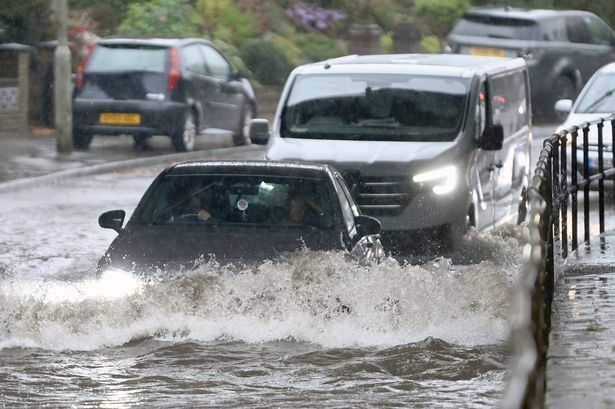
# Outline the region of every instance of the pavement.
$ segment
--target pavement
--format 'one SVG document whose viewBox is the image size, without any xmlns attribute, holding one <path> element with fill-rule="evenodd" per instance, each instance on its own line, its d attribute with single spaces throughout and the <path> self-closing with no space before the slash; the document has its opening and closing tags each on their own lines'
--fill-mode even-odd
<svg viewBox="0 0 615 409">
<path fill-rule="evenodd" d="M 175 152 L 168 137 L 156 136 L 151 138 L 149 150 L 136 150 L 131 136 L 96 136 L 87 151 L 75 151 L 65 154 L 57 152 L 55 134 L 53 130 L 46 128 L 32 128 L 25 132 L 0 132 L 0 193 L 8 192 L 34 185 L 60 180 L 65 177 L 114 171 L 121 169 L 170 164 L 184 160 L 215 159 L 222 156 L 228 158 L 259 157 L 264 150 L 263 146 L 253 145 L 234 147 L 230 133 L 200 135 L 194 151 L 182 153 Z"/>
<path fill-rule="evenodd" d="M 552 325 L 547 362 L 547 383 L 545 407 L 566 409 L 581 408 L 615 408 L 615 232 L 611 231 L 592 239 L 569 257 L 562 267 L 556 286 L 553 304 Z"/>
</svg>

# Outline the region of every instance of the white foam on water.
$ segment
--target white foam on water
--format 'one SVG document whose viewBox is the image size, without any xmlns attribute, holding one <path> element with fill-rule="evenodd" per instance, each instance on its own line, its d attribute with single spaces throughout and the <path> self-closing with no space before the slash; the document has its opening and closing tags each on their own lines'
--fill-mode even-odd
<svg viewBox="0 0 615 409">
<path fill-rule="evenodd" d="M 461 246 L 473 257 L 473 265 L 452 264 L 451 260 L 443 258 L 420 265 L 401 264 L 393 260 L 376 265 L 361 265 L 339 252 L 300 252 L 283 261 L 263 263 L 256 267 L 240 269 L 229 267 L 222 268 L 212 261 L 189 273 L 168 272 L 155 277 L 144 277 L 129 272 L 109 271 L 96 278 L 66 277 L 55 279 L 19 279 L 14 276 L 0 278 L 0 347 L 38 347 L 56 350 L 91 350 L 107 346 L 121 345 L 135 339 L 150 338 L 173 341 L 197 340 L 202 341 L 235 340 L 252 343 L 286 340 L 315 343 L 324 347 L 391 347 L 434 337 L 453 343 L 472 346 L 499 342 L 508 335 L 508 306 L 521 252 L 516 227 L 493 233 L 471 233 Z"/>
</svg>

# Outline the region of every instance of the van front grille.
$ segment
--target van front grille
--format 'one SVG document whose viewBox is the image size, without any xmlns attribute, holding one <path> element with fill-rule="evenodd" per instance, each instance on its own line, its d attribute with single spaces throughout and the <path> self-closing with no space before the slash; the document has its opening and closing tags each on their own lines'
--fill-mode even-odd
<svg viewBox="0 0 615 409">
<path fill-rule="evenodd" d="M 361 175 L 357 183 L 352 186 L 353 197 L 361 209 L 363 213 L 374 216 L 383 215 L 389 215 L 394 216 L 400 214 L 408 204 L 410 200 L 410 181 L 408 177 L 402 176 L 365 176 Z"/>
</svg>

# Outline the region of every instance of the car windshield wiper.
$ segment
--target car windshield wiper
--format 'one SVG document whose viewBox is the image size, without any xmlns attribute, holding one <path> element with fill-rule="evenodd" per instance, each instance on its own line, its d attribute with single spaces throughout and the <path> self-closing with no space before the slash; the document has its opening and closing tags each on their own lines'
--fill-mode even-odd
<svg viewBox="0 0 615 409">
<path fill-rule="evenodd" d="M 598 112 L 593 110 L 595 108 L 605 99 L 610 96 L 615 92 L 615 88 L 613 88 L 607 91 L 588 106 L 585 110 L 585 112 L 590 113 Z"/>
</svg>

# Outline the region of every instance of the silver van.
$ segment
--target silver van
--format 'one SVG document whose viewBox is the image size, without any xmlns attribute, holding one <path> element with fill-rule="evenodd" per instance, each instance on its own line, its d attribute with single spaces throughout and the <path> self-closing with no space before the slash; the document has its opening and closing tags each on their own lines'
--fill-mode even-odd
<svg viewBox="0 0 615 409">
<path fill-rule="evenodd" d="M 405 237 L 414 245 L 416 236 L 407 233 L 417 231 L 422 239 L 432 234 L 447 248 L 453 247 L 469 226 L 487 229 L 509 220 L 525 217 L 525 191 L 528 185 L 530 168 L 531 117 L 528 73 L 525 60 L 461 55 L 407 55 L 348 56 L 296 68 L 288 77 L 270 132 L 267 120 L 253 120 L 250 131 L 255 141 L 269 137 L 266 156 L 270 160 L 299 160 L 331 164 L 341 172 L 362 212 L 381 220 L 384 235 L 396 233 L 394 244 L 403 244 Z"/>
</svg>

